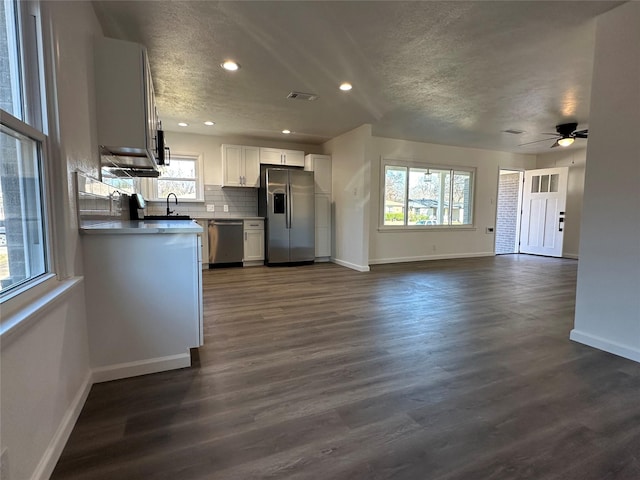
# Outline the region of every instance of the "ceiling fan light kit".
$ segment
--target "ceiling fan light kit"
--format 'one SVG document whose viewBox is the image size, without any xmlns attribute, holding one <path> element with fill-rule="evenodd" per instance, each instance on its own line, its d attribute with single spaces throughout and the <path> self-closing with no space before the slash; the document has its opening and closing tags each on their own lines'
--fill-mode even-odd
<svg viewBox="0 0 640 480">
<path fill-rule="evenodd" d="M 556 132 L 558 133 L 552 134 L 543 133 L 546 135 L 551 135 L 557 138 L 551 146 L 553 148 L 558 146 L 567 147 L 573 144 L 576 138 L 588 138 L 588 129 L 580 130 L 581 131 L 576 130 L 578 123 L 569 123 L 565 124 L 556 125 Z M 544 139 L 517 145 L 519 146 L 523 146 L 541 142 L 548 141 L 548 139 Z"/>
</svg>

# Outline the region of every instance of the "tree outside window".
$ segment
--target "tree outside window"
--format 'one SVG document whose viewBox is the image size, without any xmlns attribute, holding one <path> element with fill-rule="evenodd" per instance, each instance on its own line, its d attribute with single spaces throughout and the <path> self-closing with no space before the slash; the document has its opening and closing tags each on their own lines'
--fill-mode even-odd
<svg viewBox="0 0 640 480">
<path fill-rule="evenodd" d="M 468 225 L 472 224 L 472 202 L 473 170 L 457 170 L 438 167 L 419 167 L 400 165 L 384 165 L 384 199 L 383 226 L 437 226 Z"/>
</svg>

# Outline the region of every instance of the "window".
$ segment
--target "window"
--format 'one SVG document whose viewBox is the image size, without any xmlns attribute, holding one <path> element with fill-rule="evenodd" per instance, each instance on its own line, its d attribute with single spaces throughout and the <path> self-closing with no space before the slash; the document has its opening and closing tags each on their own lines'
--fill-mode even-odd
<svg viewBox="0 0 640 480">
<path fill-rule="evenodd" d="M 2 0 L 0 4 L 0 76 L 2 80 L 0 87 L 0 300 L 4 300 L 22 290 L 18 287 L 27 287 L 50 271 L 45 193 L 45 168 L 46 136 L 42 128 L 44 115 L 41 100 L 39 67 L 40 63 L 37 48 L 37 16 L 27 9 L 35 7 L 33 3 Z"/>
<path fill-rule="evenodd" d="M 175 193 L 179 200 L 203 201 L 202 157 L 197 154 L 172 154 L 169 166 L 160 166 L 160 176 L 156 179 L 147 179 L 146 193 L 143 188 L 143 195 L 150 200 L 166 200 L 168 193 Z"/>
<path fill-rule="evenodd" d="M 102 173 L 102 182 L 108 184 L 125 192 L 130 193 L 135 193 L 137 188 L 136 179 L 132 177 L 119 177 L 115 175 L 107 168 L 102 168 L 101 175 Z"/>
<path fill-rule="evenodd" d="M 160 167 L 160 176 L 156 179 L 155 198 L 165 198 L 170 193 L 175 193 L 179 199 L 189 199 L 194 200 L 201 199 L 202 196 L 199 191 L 199 156 L 178 156 L 174 155 L 168 166 Z"/>
<path fill-rule="evenodd" d="M 405 162 L 394 162 L 394 164 L 384 164 L 384 175 L 382 215 L 382 225 L 393 227 L 415 226 L 419 227 L 440 226 L 472 225 L 474 170 L 410 164 L 402 164 Z"/>
<path fill-rule="evenodd" d="M 204 194 L 203 165 L 201 154 L 172 154 L 169 165 L 159 167 L 161 175 L 157 178 L 123 177 L 116 176 L 107 168 L 102 168 L 102 181 L 126 192 L 132 193 L 136 192 L 141 193 L 147 201 L 165 201 L 169 193 L 175 193 L 180 201 L 204 202 Z"/>
</svg>

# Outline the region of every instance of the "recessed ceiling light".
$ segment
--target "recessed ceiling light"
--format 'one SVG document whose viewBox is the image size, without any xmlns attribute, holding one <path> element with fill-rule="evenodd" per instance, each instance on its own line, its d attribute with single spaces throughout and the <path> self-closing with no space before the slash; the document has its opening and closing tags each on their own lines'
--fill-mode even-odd
<svg viewBox="0 0 640 480">
<path fill-rule="evenodd" d="M 290 134 L 291 132 L 290 130 L 286 129 L 282 130 L 282 133 L 285 134 Z"/>
<path fill-rule="evenodd" d="M 204 124 L 208 126 L 212 126 L 215 125 L 215 122 L 211 121 L 205 121 Z"/>
<path fill-rule="evenodd" d="M 183 127 L 187 127 L 188 125 L 189 124 L 184 122 L 180 122 L 179 121 L 178 126 Z"/>
<path fill-rule="evenodd" d="M 225 70 L 232 71 L 236 71 L 240 68 L 239 64 L 232 60 L 225 60 L 221 65 Z"/>
<path fill-rule="evenodd" d="M 343 82 L 339 87 L 341 91 L 348 91 L 352 89 L 353 88 L 351 84 L 347 82 Z"/>
</svg>

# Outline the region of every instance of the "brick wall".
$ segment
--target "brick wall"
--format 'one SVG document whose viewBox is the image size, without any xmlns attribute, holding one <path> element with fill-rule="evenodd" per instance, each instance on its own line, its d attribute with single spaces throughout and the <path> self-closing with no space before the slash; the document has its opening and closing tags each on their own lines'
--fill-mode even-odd
<svg viewBox="0 0 640 480">
<path fill-rule="evenodd" d="M 517 212 L 520 183 L 520 173 L 516 173 L 500 175 L 496 228 L 496 254 L 513 253 L 517 251 L 515 245 L 517 221 Z"/>
</svg>

